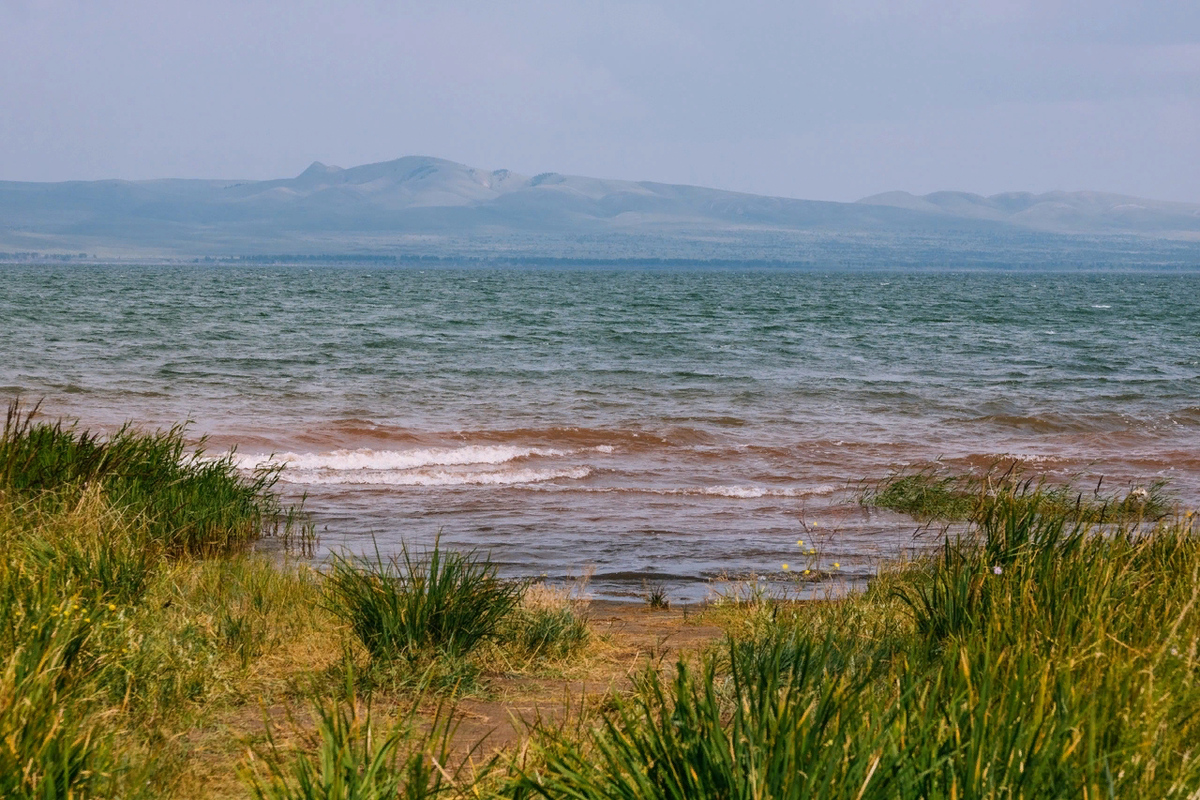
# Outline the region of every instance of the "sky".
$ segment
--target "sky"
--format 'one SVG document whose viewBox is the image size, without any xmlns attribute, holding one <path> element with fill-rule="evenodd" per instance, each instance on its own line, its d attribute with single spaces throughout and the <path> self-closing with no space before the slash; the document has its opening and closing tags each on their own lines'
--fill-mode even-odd
<svg viewBox="0 0 1200 800">
<path fill-rule="evenodd" d="M 710 3 L 692 0 L 510 2 L 247 0 L 0 0 L 0 180 L 43 181 L 177 177 L 259 179 L 296 176 L 315 160 L 346 167 L 412 155 L 432 155 L 483 168 L 694 184 L 778 196 L 847 201 L 880 192 L 1093 190 L 1200 203 L 1200 2 L 1193 0 L 809 0 Z"/>
</svg>

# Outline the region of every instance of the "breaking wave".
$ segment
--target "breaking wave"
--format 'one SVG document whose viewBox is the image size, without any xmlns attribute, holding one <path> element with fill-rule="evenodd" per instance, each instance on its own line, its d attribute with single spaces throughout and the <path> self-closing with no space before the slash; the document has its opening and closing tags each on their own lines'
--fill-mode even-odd
<svg viewBox="0 0 1200 800">
<path fill-rule="evenodd" d="M 591 474 L 591 469 L 586 466 L 562 469 L 512 469 L 481 471 L 425 470 L 397 471 L 393 470 L 322 471 L 297 470 L 284 472 L 283 481 L 313 485 L 406 486 L 430 487 L 439 486 L 465 486 L 470 485 L 495 486 L 531 484 L 564 479 L 576 480 L 584 478 Z"/>
<path fill-rule="evenodd" d="M 433 466 L 499 465 L 523 458 L 566 456 L 582 452 L 577 449 L 567 450 L 551 448 L 498 445 L 470 445 L 461 447 L 436 447 L 397 451 L 364 449 L 331 451 L 322 453 L 287 453 L 271 455 L 239 455 L 234 459 L 239 468 L 252 469 L 263 466 L 282 465 L 286 473 L 294 470 L 313 471 L 387 471 L 410 470 Z M 588 449 L 594 452 L 606 453 L 612 451 L 611 446 L 602 445 Z"/>
</svg>

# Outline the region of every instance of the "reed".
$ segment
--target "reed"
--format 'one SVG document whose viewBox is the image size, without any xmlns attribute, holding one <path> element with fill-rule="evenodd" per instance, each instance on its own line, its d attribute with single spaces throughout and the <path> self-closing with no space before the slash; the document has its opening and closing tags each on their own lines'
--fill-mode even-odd
<svg viewBox="0 0 1200 800">
<path fill-rule="evenodd" d="M 466 655 L 485 639 L 495 638 L 505 617 L 516 607 L 524 591 L 524 583 L 500 580 L 495 566 L 484 555 L 443 550 L 437 542 L 425 553 L 417 553 L 404 546 L 400 555 L 385 559 L 377 552 L 374 558 L 333 557 L 327 580 L 327 608 L 351 628 L 373 659 L 384 661 L 403 658 L 411 661 L 432 653 L 455 659 Z"/>
<path fill-rule="evenodd" d="M 945 475 L 933 470 L 896 473 L 860 493 L 860 504 L 898 511 L 923 521 L 978 521 L 992 512 L 995 505 L 1008 509 L 1013 503 L 1037 505 L 1033 510 L 1048 517 L 1060 517 L 1069 521 L 1098 525 L 1157 521 L 1169 515 L 1174 505 L 1163 481 L 1154 481 L 1146 486 L 1133 486 L 1122 492 L 1102 491 L 1103 477 L 1091 490 L 1079 489 L 1071 485 L 1055 485 L 1038 478 L 1025 475 L 1019 464 L 1013 463 L 1005 470 L 991 469 L 982 475 Z"/>
<path fill-rule="evenodd" d="M 231 454 L 213 460 L 204 456 L 203 443 L 192 449 L 186 445 L 183 425 L 164 431 L 144 432 L 127 425 L 106 438 L 56 422 L 36 420 L 37 407 L 26 410 L 15 400 L 9 404 L 0 443 L 0 490 L 20 497 L 44 500 L 56 498 L 66 502 L 90 487 L 99 486 L 111 505 L 140 524 L 144 547 L 158 546 L 171 555 L 215 555 L 236 550 L 262 536 L 300 521 L 282 508 L 272 489 L 278 479 L 279 467 L 260 469 L 247 479 L 238 473 Z"/>
</svg>

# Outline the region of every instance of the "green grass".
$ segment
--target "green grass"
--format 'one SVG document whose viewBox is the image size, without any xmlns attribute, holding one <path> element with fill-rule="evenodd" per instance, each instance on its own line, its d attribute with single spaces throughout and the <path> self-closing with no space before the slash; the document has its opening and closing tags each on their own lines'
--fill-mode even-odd
<svg viewBox="0 0 1200 800">
<path fill-rule="evenodd" d="M 277 475 L 267 472 L 244 478 L 229 459 L 207 459 L 185 445 L 182 427 L 147 434 L 127 426 L 106 438 L 38 418 L 15 402 L 9 405 L 0 446 L 0 717 L 0 797 L 155 797 L 164 792 L 170 772 L 171 746 L 158 743 L 160 726 L 218 688 L 224 677 L 271 646 L 280 626 L 263 598 L 276 598 L 278 586 L 242 601 L 240 577 L 279 581 L 280 569 L 243 553 L 249 543 L 298 520 L 283 510 L 271 490 Z M 203 573 L 202 563 L 226 565 L 224 580 L 203 600 L 215 608 L 203 614 L 197 596 L 179 583 L 182 574 Z"/>
<path fill-rule="evenodd" d="M 1038 513 L 1078 522 L 1098 525 L 1160 520 L 1169 514 L 1174 505 L 1166 490 L 1165 481 L 1155 481 L 1144 487 L 1131 487 L 1123 492 L 1101 492 L 1102 478 L 1094 489 L 1082 490 L 1069 485 L 1055 485 L 1040 479 L 1028 477 L 1014 463 L 1005 471 L 990 470 L 982 476 L 968 475 L 944 475 L 932 470 L 894 474 L 860 494 L 861 504 L 902 512 L 922 521 L 976 521 L 988 514 L 997 501 L 1006 506 L 1014 502 L 1037 504 Z"/>
<path fill-rule="evenodd" d="M 444 765 L 452 764 L 449 745 L 454 728 L 439 712 L 427 731 L 419 732 L 415 707 L 406 717 L 387 727 L 375 724 L 369 704 L 364 709 L 351 689 L 345 700 L 312 699 L 316 741 L 301 753 L 279 746 L 268 723 L 268 747 L 260 749 L 243 773 L 257 800 L 424 800 L 450 794 L 458 781 L 468 782 L 461 769 L 452 774 Z"/>
<path fill-rule="evenodd" d="M 563 658 L 578 650 L 589 640 L 590 635 L 586 619 L 569 605 L 528 609 L 521 608 L 511 615 L 505 637 L 532 657 Z"/>
<path fill-rule="evenodd" d="M 442 550 L 437 542 L 427 553 L 417 554 L 404 547 L 400 555 L 385 559 L 377 553 L 374 559 L 335 557 L 330 565 L 327 582 L 328 610 L 348 624 L 372 658 L 384 661 L 402 658 L 412 661 L 432 653 L 455 659 L 465 656 L 486 639 L 495 639 L 505 618 L 517 606 L 524 591 L 524 584 L 499 579 L 495 566 L 483 555 Z"/>
<path fill-rule="evenodd" d="M 158 546 L 170 555 L 215 555 L 235 551 L 260 537 L 296 525 L 299 519 L 283 510 L 272 490 L 278 478 L 278 468 L 261 469 L 248 479 L 237 473 L 231 454 L 219 459 L 205 458 L 202 445 L 190 449 L 185 441 L 183 425 L 164 431 L 144 432 L 127 425 L 106 438 L 56 422 L 37 421 L 35 408 L 25 411 L 17 400 L 9 404 L 0 444 L 0 490 L 24 498 L 70 502 L 91 487 L 98 487 L 114 510 L 138 522 L 143 536 L 140 547 Z"/>
</svg>

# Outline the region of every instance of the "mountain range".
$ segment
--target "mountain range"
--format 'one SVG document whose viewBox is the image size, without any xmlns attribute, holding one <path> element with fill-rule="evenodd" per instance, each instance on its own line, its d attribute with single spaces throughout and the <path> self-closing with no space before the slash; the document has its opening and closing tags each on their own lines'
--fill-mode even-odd
<svg viewBox="0 0 1200 800">
<path fill-rule="evenodd" d="M 693 186 L 601 179 L 552 173 L 527 176 L 504 170 L 479 169 L 437 158 L 413 156 L 345 169 L 316 162 L 295 178 L 260 181 L 166 179 L 145 181 L 0 182 L 0 255 L 85 254 L 103 259 L 281 258 L 292 257 L 487 259 L 758 261 L 810 265 L 1097 264 L 1182 267 L 1200 266 L 1200 205 L 1147 200 L 1097 192 L 1006 193 L 987 197 L 961 192 L 938 192 L 922 196 L 895 191 L 845 203 L 770 197 Z"/>
</svg>

